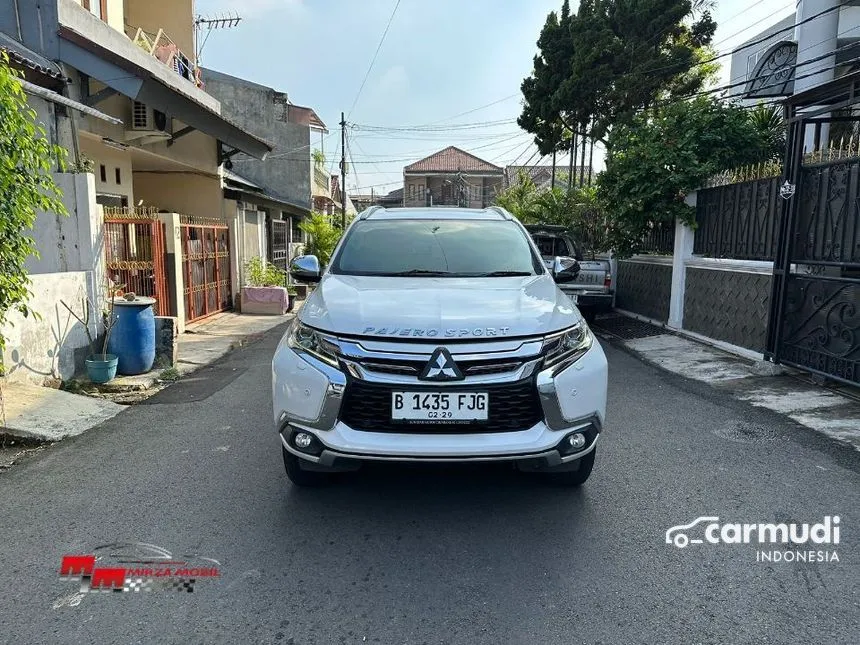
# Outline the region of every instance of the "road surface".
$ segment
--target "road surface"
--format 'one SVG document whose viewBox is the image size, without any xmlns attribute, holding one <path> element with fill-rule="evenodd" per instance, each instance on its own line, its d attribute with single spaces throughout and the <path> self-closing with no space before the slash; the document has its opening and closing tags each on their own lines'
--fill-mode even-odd
<svg viewBox="0 0 860 645">
<path fill-rule="evenodd" d="M 279 444 L 271 423 L 269 361 L 281 330 L 277 330 L 79 437 L 51 447 L 0 475 L 0 643 L 397 643 L 401 644 L 602 643 L 860 643 L 860 454 L 838 446 L 774 414 L 738 402 L 709 387 L 672 376 L 604 343 L 610 366 L 609 412 L 593 476 L 581 491 L 555 488 L 505 468 L 384 468 L 349 476 L 323 490 L 296 490 L 285 480 Z M 221 564 L 219 579 L 198 580 L 193 593 L 77 593 L 77 583 L 58 577 L 63 555 L 88 553 L 98 545 L 135 540 L 215 559 Z M 756 562 L 760 544 L 691 544 L 682 550 L 664 542 L 666 529 L 707 515 L 723 522 L 821 522 L 826 515 L 840 517 L 840 544 L 815 546 L 837 552 L 838 563 Z"/>
</svg>

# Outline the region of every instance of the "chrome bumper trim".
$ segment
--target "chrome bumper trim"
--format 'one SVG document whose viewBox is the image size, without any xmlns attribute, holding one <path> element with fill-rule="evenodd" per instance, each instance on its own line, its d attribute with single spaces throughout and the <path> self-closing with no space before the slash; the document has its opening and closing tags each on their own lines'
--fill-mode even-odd
<svg viewBox="0 0 860 645">
<path fill-rule="evenodd" d="M 591 445 L 580 452 L 564 457 L 554 448 L 534 453 L 464 456 L 406 456 L 349 453 L 339 451 L 325 447 L 319 457 L 301 452 L 290 446 L 283 432 L 279 432 L 279 437 L 285 449 L 295 456 L 322 466 L 334 466 L 336 459 L 342 459 L 362 461 L 441 463 L 456 463 L 514 461 L 542 459 L 546 460 L 546 467 L 552 467 L 570 463 L 585 456 L 594 450 L 599 439 L 599 434 L 595 438 Z M 317 437 L 321 442 L 323 438 Z"/>
</svg>

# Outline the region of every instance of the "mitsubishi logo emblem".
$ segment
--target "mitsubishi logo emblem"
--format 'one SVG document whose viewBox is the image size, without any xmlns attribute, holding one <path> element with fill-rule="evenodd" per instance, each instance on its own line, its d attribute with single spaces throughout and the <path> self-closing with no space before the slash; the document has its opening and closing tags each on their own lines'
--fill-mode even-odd
<svg viewBox="0 0 860 645">
<path fill-rule="evenodd" d="M 457 366 L 448 350 L 443 347 L 438 347 L 433 353 L 423 371 L 419 376 L 420 380 L 450 381 L 455 380 L 463 380 L 464 376 Z"/>
</svg>

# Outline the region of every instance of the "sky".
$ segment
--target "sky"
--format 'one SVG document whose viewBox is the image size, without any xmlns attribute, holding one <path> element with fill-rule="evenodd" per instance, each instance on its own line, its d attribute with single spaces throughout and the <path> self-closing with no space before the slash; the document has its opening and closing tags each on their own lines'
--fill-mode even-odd
<svg viewBox="0 0 860 645">
<path fill-rule="evenodd" d="M 327 125 L 330 133 L 315 136 L 313 147 L 323 150 L 330 170 L 336 171 L 340 153 L 340 112 L 347 113 L 349 166 L 348 192 L 385 193 L 402 185 L 402 167 L 453 144 L 497 165 L 540 161 L 529 136 L 514 123 L 521 110 L 520 83 L 531 71 L 538 36 L 548 13 L 561 8 L 561 0 L 399 0 L 315 0 L 196 0 L 195 12 L 206 17 L 237 15 L 242 19 L 237 27 L 211 32 L 202 51 L 201 65 L 284 91 L 293 103 L 313 107 Z M 728 52 L 794 11 L 795 0 L 716 0 L 713 14 L 719 26 L 713 42 L 718 53 Z M 730 58 L 726 56 L 719 83 L 728 83 Z M 422 126 L 421 130 L 375 130 L 372 126 L 389 128 Z M 595 168 L 602 169 L 602 153 L 595 150 Z M 380 40 L 391 18 L 390 25 L 380 48 Z M 560 156 L 556 163 L 566 165 L 568 160 Z"/>
</svg>

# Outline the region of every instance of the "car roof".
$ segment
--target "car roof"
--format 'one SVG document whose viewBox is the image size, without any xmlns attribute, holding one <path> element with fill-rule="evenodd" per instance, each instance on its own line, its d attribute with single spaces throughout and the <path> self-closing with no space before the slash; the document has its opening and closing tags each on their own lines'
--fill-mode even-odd
<svg viewBox="0 0 860 645">
<path fill-rule="evenodd" d="M 378 220 L 403 219 L 437 219 L 460 220 L 512 220 L 513 216 L 502 208 L 494 206 L 482 209 L 475 209 L 448 207 L 409 207 L 387 208 L 376 206 L 364 211 L 358 215 L 358 219 L 363 220 L 367 219 Z"/>
</svg>

